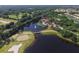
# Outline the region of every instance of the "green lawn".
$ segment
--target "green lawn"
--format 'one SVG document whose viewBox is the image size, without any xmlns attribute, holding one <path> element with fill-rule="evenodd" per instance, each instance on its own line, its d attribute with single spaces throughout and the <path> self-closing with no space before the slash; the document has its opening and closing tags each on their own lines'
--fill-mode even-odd
<svg viewBox="0 0 79 59">
<path fill-rule="evenodd" d="M 17 34 L 16 34 L 13 36 L 12 36 L 15 40 L 11 42 L 7 45 L 5 45 L 1 48 L 0 49 L 0 53 L 7 53 L 9 48 L 10 48 L 14 45 L 16 45 L 22 43 L 22 45 L 19 50 L 19 53 L 22 53 L 27 47 L 33 43 L 34 39 L 34 34 L 31 32 L 24 32 L 21 34 L 20 32 L 21 35 L 24 34 L 29 36 L 29 39 L 27 40 L 21 41 L 17 41 L 16 37 L 17 39 Z"/>
<path fill-rule="evenodd" d="M 8 18 L 4 19 L 6 18 L 0 18 L 0 20 L 2 20 L 8 22 L 18 22 L 16 20 L 12 19 L 6 19 Z"/>
<path fill-rule="evenodd" d="M 15 15 L 9 15 L 9 18 L 17 19 L 19 18 Z"/>
<path fill-rule="evenodd" d="M 22 17 L 25 13 L 19 13 L 18 15 L 14 14 L 9 15 L 8 14 L 9 18 L 17 19 L 21 19 Z"/>
<path fill-rule="evenodd" d="M 55 35 L 60 34 L 56 31 L 47 29 L 40 32 L 43 34 L 46 35 Z"/>
</svg>

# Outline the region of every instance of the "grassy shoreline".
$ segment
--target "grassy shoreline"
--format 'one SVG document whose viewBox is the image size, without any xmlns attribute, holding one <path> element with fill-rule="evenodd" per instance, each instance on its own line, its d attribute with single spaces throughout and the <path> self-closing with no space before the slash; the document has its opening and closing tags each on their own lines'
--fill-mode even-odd
<svg viewBox="0 0 79 59">
<path fill-rule="evenodd" d="M 78 46 L 79 46 L 79 43 L 77 43 L 71 40 L 72 39 L 65 38 L 58 32 L 54 30 L 48 29 L 44 30 L 43 29 L 40 33 L 44 35 L 55 35 L 59 37 L 60 38 L 62 38 L 60 39 L 68 43 L 74 44 Z"/>
<path fill-rule="evenodd" d="M 0 49 L 0 53 L 8 53 L 8 49 L 12 47 L 14 45 L 22 43 L 22 45 L 19 50 L 18 53 L 23 53 L 26 48 L 27 50 L 28 46 L 30 46 L 35 40 L 35 38 L 34 33 L 29 31 L 30 32 L 26 31 L 19 34 L 22 34 L 20 35 L 24 34 L 29 36 L 29 39 L 27 40 L 22 41 L 18 41 L 16 40 L 17 38 L 16 39 L 17 35 L 18 34 L 14 35 L 13 34 L 13 39 L 14 37 L 15 41 L 11 42 L 7 45 L 5 45 L 1 48 Z M 60 37 L 58 38 L 62 38 L 59 40 L 64 40 L 62 41 L 67 42 L 71 44 L 75 44 L 75 45 L 79 46 L 79 43 L 76 43 L 69 39 L 65 38 L 58 32 L 54 30 L 48 29 L 40 31 L 41 34 L 46 35 L 54 35 Z"/>
</svg>

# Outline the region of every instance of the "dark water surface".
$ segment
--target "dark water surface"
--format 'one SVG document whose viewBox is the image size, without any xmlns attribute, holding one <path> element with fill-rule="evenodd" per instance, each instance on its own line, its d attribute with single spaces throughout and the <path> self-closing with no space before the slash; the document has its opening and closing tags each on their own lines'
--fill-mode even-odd
<svg viewBox="0 0 79 59">
<path fill-rule="evenodd" d="M 58 37 L 57 36 L 49 35 L 35 34 L 35 38 L 36 36 L 35 42 L 24 51 L 26 53 L 61 53 L 65 52 L 66 53 L 71 52 L 69 53 L 75 52 L 79 52 L 79 47 L 73 44 L 70 44 L 63 41 Z M 40 27 L 34 24 L 32 24 L 28 27 L 25 27 L 25 30 L 29 30 L 35 32 L 37 32 L 41 30 L 42 29 L 38 28 Z M 36 27 L 35 28 L 35 26 L 36 26 Z"/>
<path fill-rule="evenodd" d="M 73 53 L 71 52 L 75 53 L 74 52 L 76 53 L 79 52 L 79 47 L 73 44 L 70 44 L 65 42 L 61 40 L 59 40 L 61 39 L 56 36 L 50 35 L 45 35 L 37 34 L 36 37 L 36 41 L 24 51 L 27 53 L 70 53 L 68 52 Z"/>
</svg>

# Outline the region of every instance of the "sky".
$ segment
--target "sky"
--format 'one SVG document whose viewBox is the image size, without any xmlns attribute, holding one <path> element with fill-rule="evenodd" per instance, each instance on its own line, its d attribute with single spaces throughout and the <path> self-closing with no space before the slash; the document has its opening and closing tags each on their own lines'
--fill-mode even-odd
<svg viewBox="0 0 79 59">
<path fill-rule="evenodd" d="M 79 0 L 0 0 L 0 5 L 79 5 Z"/>
</svg>

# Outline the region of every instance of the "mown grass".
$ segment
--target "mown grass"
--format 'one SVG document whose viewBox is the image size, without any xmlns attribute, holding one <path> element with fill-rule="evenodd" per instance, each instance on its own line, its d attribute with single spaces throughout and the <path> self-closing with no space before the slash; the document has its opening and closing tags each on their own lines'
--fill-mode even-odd
<svg viewBox="0 0 79 59">
<path fill-rule="evenodd" d="M 9 45 L 5 45 L 1 48 L 0 49 L 0 53 L 7 53 L 9 49 L 10 48 L 14 45 L 20 44 L 21 42 L 22 45 L 19 50 L 19 53 L 25 52 L 23 51 L 30 45 L 31 45 L 34 40 L 34 34 L 31 32 L 24 32 L 21 34 L 25 33 L 23 34 L 29 35 L 29 39 L 27 40 L 21 41 L 17 41 L 16 39 L 8 44 Z M 15 34 L 15 39 L 17 37 Z"/>
<path fill-rule="evenodd" d="M 30 38 L 27 40 L 21 43 L 23 44 L 19 51 L 20 53 L 23 52 L 25 52 L 23 51 L 29 47 L 27 46 L 29 46 L 34 42 L 35 38 L 33 33 L 29 32 L 28 34 Z"/>
<path fill-rule="evenodd" d="M 14 15 L 9 15 L 9 18 L 18 19 L 18 16 Z"/>
<path fill-rule="evenodd" d="M 4 25 L 4 23 L 0 22 L 0 25 Z"/>
<path fill-rule="evenodd" d="M 60 34 L 56 31 L 47 29 L 40 32 L 43 34 L 46 35 L 55 35 Z"/>
<path fill-rule="evenodd" d="M 9 18 L 17 19 L 21 19 L 22 17 L 25 13 L 20 13 L 18 14 L 13 14 L 9 15 L 8 14 Z"/>
<path fill-rule="evenodd" d="M 17 21 L 13 19 L 1 18 L 0 16 L 0 20 L 3 20 L 9 22 L 17 22 Z"/>
</svg>

